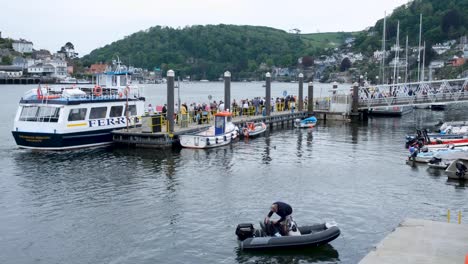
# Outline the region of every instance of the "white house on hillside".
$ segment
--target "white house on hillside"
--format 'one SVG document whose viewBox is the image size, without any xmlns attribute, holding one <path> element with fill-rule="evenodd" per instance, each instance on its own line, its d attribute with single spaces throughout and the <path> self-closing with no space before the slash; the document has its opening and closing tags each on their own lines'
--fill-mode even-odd
<svg viewBox="0 0 468 264">
<path fill-rule="evenodd" d="M 14 40 L 12 44 L 13 49 L 18 52 L 23 53 L 32 53 L 33 49 L 33 43 L 29 41 L 22 39 L 18 40 Z"/>
<path fill-rule="evenodd" d="M 66 61 L 57 58 L 50 60 L 51 59 L 43 60 L 36 60 L 34 64 L 32 65 L 28 65 L 28 73 L 35 75 L 39 75 L 53 77 L 62 79 L 66 77 L 67 75 L 67 63 Z"/>
</svg>

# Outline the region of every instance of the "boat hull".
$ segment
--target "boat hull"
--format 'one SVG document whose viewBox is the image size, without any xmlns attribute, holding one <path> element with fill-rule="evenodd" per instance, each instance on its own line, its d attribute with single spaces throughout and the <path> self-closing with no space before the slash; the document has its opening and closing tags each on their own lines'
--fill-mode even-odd
<svg viewBox="0 0 468 264">
<path fill-rule="evenodd" d="M 241 248 L 244 250 L 267 250 L 285 248 L 298 248 L 315 246 L 319 246 L 330 242 L 337 238 L 340 234 L 340 230 L 337 226 L 333 226 L 328 229 L 325 224 L 316 224 L 318 225 L 298 227 L 302 235 L 298 236 L 291 236 L 273 237 L 269 236 L 263 237 L 255 237 L 246 239 L 240 242 Z"/>
<path fill-rule="evenodd" d="M 224 146 L 229 144 L 238 137 L 238 130 L 232 130 L 232 131 L 219 135 L 207 136 L 195 134 L 193 135 L 179 135 L 179 141 L 182 147 L 188 148 L 199 149 L 205 149 L 219 147 Z"/>
<path fill-rule="evenodd" d="M 244 128 L 242 133 L 244 137 L 254 137 L 258 136 L 262 134 L 266 131 L 267 127 L 266 124 L 262 123 L 257 123 L 259 124 L 255 124 L 255 129 L 251 130 L 251 129 Z"/>
<path fill-rule="evenodd" d="M 81 132 L 64 134 L 43 133 L 31 132 L 26 132 L 12 131 L 13 136 L 19 148 L 42 150 L 63 150 L 108 145 L 113 143 L 111 131 L 114 129 L 108 129 L 106 130 L 102 130 Z"/>
</svg>

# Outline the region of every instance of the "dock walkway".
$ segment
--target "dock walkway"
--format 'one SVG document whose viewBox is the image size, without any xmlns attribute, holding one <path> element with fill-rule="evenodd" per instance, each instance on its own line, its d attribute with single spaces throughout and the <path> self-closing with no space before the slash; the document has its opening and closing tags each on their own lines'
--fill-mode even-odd
<svg viewBox="0 0 468 264">
<path fill-rule="evenodd" d="M 416 219 L 406 219 L 390 234 L 377 245 L 376 249 L 371 252 L 358 263 L 363 264 L 393 264 L 397 263 L 401 264 L 408 263 L 435 263 L 446 264 L 465 263 L 465 257 L 468 253 L 468 225 L 455 224 Z"/>
<path fill-rule="evenodd" d="M 116 130 L 112 132 L 114 142 L 121 144 L 138 147 L 155 148 L 159 148 L 170 147 L 177 143 L 179 135 L 184 134 L 193 133 L 205 129 L 214 124 L 214 120 L 210 120 L 208 123 L 198 124 L 194 122 L 188 122 L 185 127 L 182 127 L 178 124 L 174 125 L 174 133 L 168 133 L 165 126 L 161 127 L 161 132 L 144 132 L 142 127 Z M 274 112 L 267 116 L 260 115 L 252 116 L 237 116 L 232 118 L 232 122 L 241 128 L 246 122 L 263 122 L 271 127 L 281 125 L 292 125 L 296 118 L 302 119 L 308 116 L 306 111 L 287 112 L 283 111 L 284 112 Z"/>
</svg>

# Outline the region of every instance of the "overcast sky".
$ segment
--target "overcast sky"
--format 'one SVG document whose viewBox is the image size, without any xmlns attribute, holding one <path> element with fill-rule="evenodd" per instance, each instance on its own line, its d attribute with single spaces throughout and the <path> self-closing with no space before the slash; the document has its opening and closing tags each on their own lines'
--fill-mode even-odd
<svg viewBox="0 0 468 264">
<path fill-rule="evenodd" d="M 79 0 L 75 1 L 43 0 L 38 1 L 26 0 L 0 0 L 1 11 L 0 20 L 0 29 L 2 37 L 23 38 L 32 41 L 35 49 L 43 48 L 55 52 L 68 41 L 73 43 L 80 57 L 89 53 L 94 49 L 105 45 L 138 31 L 157 25 L 176 27 L 183 27 L 188 25 L 225 24 L 248 25 L 261 25 L 286 30 L 297 28 L 306 33 L 346 31 L 358 31 L 375 24 L 376 20 L 382 18 L 385 11 L 389 14 L 395 8 L 408 2 L 408 0 L 251 0 L 174 0 L 170 1 L 150 0 Z"/>
</svg>

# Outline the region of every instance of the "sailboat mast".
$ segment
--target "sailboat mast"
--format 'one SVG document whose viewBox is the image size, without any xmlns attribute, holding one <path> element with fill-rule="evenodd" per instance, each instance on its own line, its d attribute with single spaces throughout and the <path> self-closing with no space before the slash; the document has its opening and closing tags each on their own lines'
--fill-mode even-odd
<svg viewBox="0 0 468 264">
<path fill-rule="evenodd" d="M 421 47 L 421 42 L 422 26 L 422 12 L 420 15 L 420 26 L 419 37 L 418 54 L 418 60 L 417 58 L 418 66 L 418 83 L 420 80 L 420 60 L 421 54 L 420 56 L 421 49 L 420 51 Z"/>
<path fill-rule="evenodd" d="M 405 83 L 409 82 L 408 81 L 408 35 L 406 35 L 405 53 Z"/>
<path fill-rule="evenodd" d="M 383 32 L 382 49 L 382 53 L 381 70 L 381 81 L 383 85 L 385 82 L 385 53 L 386 55 L 385 48 L 386 28 L 386 11 L 384 14 Z"/>
<path fill-rule="evenodd" d="M 422 66 L 421 81 L 424 81 L 425 77 L 424 75 L 425 69 L 425 40 L 424 42 L 423 51 Z"/>
<path fill-rule="evenodd" d="M 395 51 L 394 66 L 393 83 L 393 84 L 397 83 L 397 79 L 396 81 L 397 75 L 397 66 L 399 63 L 399 22 L 398 20 L 397 29 L 397 35 L 395 47 Z"/>
</svg>

